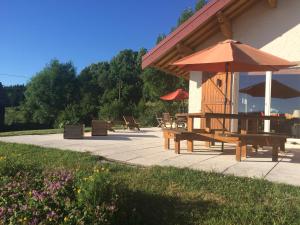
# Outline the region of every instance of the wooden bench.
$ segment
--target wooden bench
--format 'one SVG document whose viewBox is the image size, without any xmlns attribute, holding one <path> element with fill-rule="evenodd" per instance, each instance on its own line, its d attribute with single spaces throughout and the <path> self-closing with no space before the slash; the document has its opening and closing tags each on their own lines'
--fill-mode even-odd
<svg viewBox="0 0 300 225">
<path fill-rule="evenodd" d="M 189 132 L 185 130 L 175 129 L 163 129 L 164 141 L 164 149 L 170 149 L 170 139 L 173 139 L 175 144 L 175 153 L 180 154 L 180 142 L 183 140 L 187 140 L 188 147 L 188 151 L 193 152 L 193 141 L 218 142 L 228 143 L 232 143 L 236 144 L 236 160 L 239 161 L 247 157 L 247 145 L 252 145 L 256 150 L 260 146 L 272 146 L 272 161 L 278 161 L 278 153 L 279 149 L 283 151 L 285 150 L 284 146 L 286 141 L 286 136 L 282 135 L 266 134 L 239 134 L 227 133 L 223 134 L 219 132 L 211 133 L 204 130 L 200 130 Z"/>
</svg>

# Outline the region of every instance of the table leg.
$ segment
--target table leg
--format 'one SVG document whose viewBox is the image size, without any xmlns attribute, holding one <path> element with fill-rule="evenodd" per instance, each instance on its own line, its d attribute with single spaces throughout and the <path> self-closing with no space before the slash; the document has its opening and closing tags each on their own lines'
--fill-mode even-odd
<svg viewBox="0 0 300 225">
<path fill-rule="evenodd" d="M 166 137 L 164 139 L 164 148 L 165 150 L 169 150 L 170 148 L 170 139 Z"/>
<path fill-rule="evenodd" d="M 180 154 L 180 140 L 174 139 L 175 145 L 175 152 L 176 154 Z"/>
<path fill-rule="evenodd" d="M 273 145 L 272 154 L 272 160 L 273 162 L 277 162 L 278 160 L 278 145 Z"/>
<path fill-rule="evenodd" d="M 241 157 L 242 159 L 246 159 L 247 155 L 247 144 L 246 143 L 242 143 L 241 150 Z"/>
<path fill-rule="evenodd" d="M 280 150 L 283 152 L 285 152 L 285 142 L 282 142 L 280 145 Z"/>
<path fill-rule="evenodd" d="M 240 141 L 238 144 L 237 142 L 236 149 L 236 161 L 239 161 L 240 163 L 241 159 L 241 150 L 242 144 Z"/>
<path fill-rule="evenodd" d="M 187 146 L 188 152 L 193 152 L 193 146 L 194 148 L 193 144 L 193 140 L 187 140 Z"/>
</svg>

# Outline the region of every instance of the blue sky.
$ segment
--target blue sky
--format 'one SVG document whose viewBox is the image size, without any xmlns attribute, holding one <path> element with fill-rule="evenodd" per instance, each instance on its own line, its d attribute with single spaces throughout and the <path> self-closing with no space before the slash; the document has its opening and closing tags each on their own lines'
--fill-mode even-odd
<svg viewBox="0 0 300 225">
<path fill-rule="evenodd" d="M 194 7 L 196 0 L 100 0 L 0 0 L 0 78 L 0 82 L 6 85 L 26 83 L 32 75 L 39 71 L 53 58 L 63 61 L 72 61 L 76 67 L 78 72 L 86 66 L 92 63 L 104 60 L 109 60 L 121 50 L 127 48 L 138 50 L 142 47 L 149 48 L 154 46 L 158 34 L 169 32 L 171 27 L 176 25 L 178 17 L 185 8 Z"/>
</svg>

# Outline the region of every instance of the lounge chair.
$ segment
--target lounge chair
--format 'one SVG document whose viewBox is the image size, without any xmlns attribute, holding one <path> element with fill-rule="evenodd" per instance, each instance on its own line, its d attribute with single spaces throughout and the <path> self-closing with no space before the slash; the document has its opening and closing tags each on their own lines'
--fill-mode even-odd
<svg viewBox="0 0 300 225">
<path fill-rule="evenodd" d="M 130 129 L 135 129 L 135 128 L 140 131 L 139 124 L 140 123 L 137 123 L 133 116 L 123 116 L 123 117 L 125 124 L 125 128 Z"/>
</svg>

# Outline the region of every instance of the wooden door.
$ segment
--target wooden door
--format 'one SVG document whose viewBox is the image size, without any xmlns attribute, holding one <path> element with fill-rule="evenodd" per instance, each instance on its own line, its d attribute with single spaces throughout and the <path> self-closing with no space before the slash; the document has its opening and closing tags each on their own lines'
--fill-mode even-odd
<svg viewBox="0 0 300 225">
<path fill-rule="evenodd" d="M 226 73 L 203 73 L 202 84 L 202 112 L 219 113 L 224 113 L 224 108 L 226 80 Z M 226 95 L 227 99 L 226 113 L 231 113 L 231 103 L 232 77 L 229 73 L 227 84 L 227 91 Z M 222 129 L 222 119 L 213 119 L 211 122 L 211 129 Z M 225 124 L 228 131 L 230 127 L 230 121 L 231 120 L 227 119 Z M 204 128 L 205 126 L 205 121 L 201 121 L 201 127 Z"/>
</svg>

